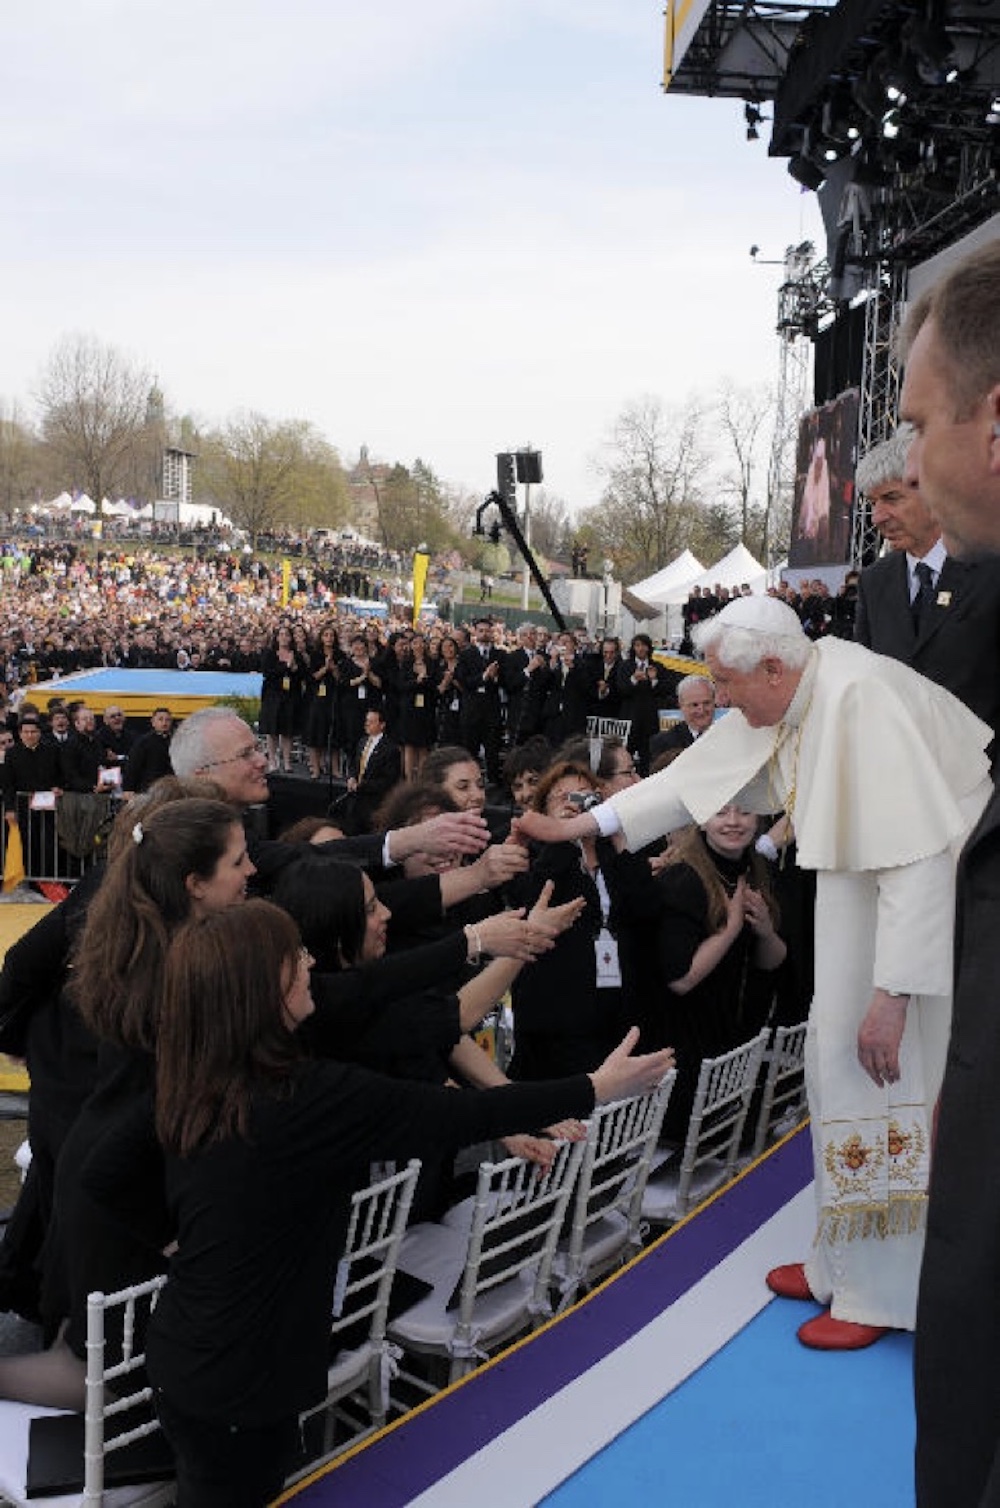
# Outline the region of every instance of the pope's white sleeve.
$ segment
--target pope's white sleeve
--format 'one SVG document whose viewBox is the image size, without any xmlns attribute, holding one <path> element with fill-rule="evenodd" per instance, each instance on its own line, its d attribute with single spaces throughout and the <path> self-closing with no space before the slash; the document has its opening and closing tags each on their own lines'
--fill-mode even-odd
<svg viewBox="0 0 1000 1508">
<path fill-rule="evenodd" d="M 953 855 L 946 851 L 907 865 L 880 871 L 877 875 L 878 893 L 873 985 L 897 994 L 949 995 L 952 987 L 952 952 L 955 884 Z"/>
<path fill-rule="evenodd" d="M 634 852 L 649 843 L 691 822 L 691 816 L 678 791 L 675 770 L 680 761 L 675 761 L 672 765 L 610 798 L 602 807 L 594 808 L 594 815 L 609 808 L 613 810 L 618 825 L 616 829 L 623 832 L 628 848 Z M 597 818 L 603 834 L 609 835 L 602 825 L 602 818 Z"/>
</svg>

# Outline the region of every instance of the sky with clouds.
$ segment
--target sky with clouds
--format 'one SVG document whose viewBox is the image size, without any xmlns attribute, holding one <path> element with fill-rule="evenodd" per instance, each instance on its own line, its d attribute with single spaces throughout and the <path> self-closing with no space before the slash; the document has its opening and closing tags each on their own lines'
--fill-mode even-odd
<svg viewBox="0 0 1000 1508">
<path fill-rule="evenodd" d="M 92 332 L 155 372 L 170 406 L 211 423 L 240 408 L 313 421 L 350 462 L 364 443 L 375 460 L 426 460 L 445 481 L 484 492 L 495 484 L 495 451 L 531 443 L 543 453 L 547 489 L 576 507 L 599 500 L 601 481 L 593 461 L 622 406 L 647 393 L 679 406 L 692 392 L 711 396 L 726 377 L 746 387 L 773 384 L 779 359 L 774 327 L 780 268 L 752 264 L 751 243 L 768 259 L 821 230 L 815 204 L 766 153 L 766 137 L 748 144 L 739 103 L 663 96 L 661 0 L 315 0 L 36 0 L 6 14 L 0 77 L 0 191 L 5 209 L 0 398 L 30 403 L 48 352 L 65 333 Z"/>
</svg>

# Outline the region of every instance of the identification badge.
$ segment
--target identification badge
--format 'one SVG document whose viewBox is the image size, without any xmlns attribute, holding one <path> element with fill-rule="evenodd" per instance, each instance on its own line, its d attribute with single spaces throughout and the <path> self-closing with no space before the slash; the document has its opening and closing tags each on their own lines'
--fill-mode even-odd
<svg viewBox="0 0 1000 1508">
<path fill-rule="evenodd" d="M 450 704 L 450 710 L 453 712 L 458 712 L 460 708 L 459 697 L 454 697 Z"/>
<path fill-rule="evenodd" d="M 359 700 L 365 700 L 367 696 L 367 689 L 365 685 L 360 685 L 357 689 Z"/>
<path fill-rule="evenodd" d="M 286 692 L 291 689 L 291 679 L 287 675 L 282 678 L 282 689 Z"/>
<path fill-rule="evenodd" d="M 318 697 L 327 697 L 327 688 L 325 683 L 320 683 L 318 690 Z"/>
<path fill-rule="evenodd" d="M 425 704 L 424 694 L 421 692 L 416 694 L 415 699 L 415 707 L 418 709 L 422 709 Z"/>
<path fill-rule="evenodd" d="M 596 970 L 596 983 L 598 988 L 621 988 L 622 980 L 617 939 L 606 928 L 602 928 L 595 940 Z"/>
</svg>

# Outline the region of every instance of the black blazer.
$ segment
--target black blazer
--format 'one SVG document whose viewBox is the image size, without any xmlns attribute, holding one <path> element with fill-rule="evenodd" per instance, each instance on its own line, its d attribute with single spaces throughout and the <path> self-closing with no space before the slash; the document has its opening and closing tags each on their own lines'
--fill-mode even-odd
<svg viewBox="0 0 1000 1508">
<path fill-rule="evenodd" d="M 649 749 L 649 756 L 651 762 L 667 751 L 682 750 L 690 746 L 695 740 L 687 723 L 682 719 L 663 732 L 655 734 L 650 740 Z"/>
<path fill-rule="evenodd" d="M 927 612 L 919 636 L 915 636 L 911 615 L 906 554 L 901 550 L 890 553 L 860 574 L 854 640 L 881 654 L 896 658 L 953 693 L 996 731 L 1000 723 L 1000 562 L 988 561 L 969 564 L 946 559 L 938 580 L 934 603 Z"/>
<path fill-rule="evenodd" d="M 360 772 L 361 761 L 367 741 L 367 737 L 360 738 L 352 764 L 352 773 L 358 781 L 359 794 L 363 794 L 366 806 L 371 809 L 378 805 L 382 798 L 402 777 L 401 751 L 399 745 L 383 734 L 373 750 L 362 776 Z"/>
<path fill-rule="evenodd" d="M 918 1305 L 915 1383 L 919 1426 L 916 1464 L 918 1503 L 927 1506 L 995 1503 L 1000 1471 L 1000 1425 L 995 1404 L 1000 1388 L 1000 1222 L 997 1217 L 997 1189 L 1000 1170 L 1000 1020 L 995 993 L 1000 970 L 1000 798 L 998 791 L 966 844 L 958 868 L 953 1020 L 935 1141 L 925 1251 Z"/>
<path fill-rule="evenodd" d="M 499 694 L 502 684 L 505 653 L 495 646 L 490 646 L 486 657 L 481 656 L 480 647 L 472 645 L 463 650 L 458 657 L 455 675 L 466 699 L 464 706 L 470 706 L 474 698 L 486 701 L 487 705 L 499 707 Z M 494 677 L 484 680 L 483 671 L 494 662 L 499 663 L 499 669 Z"/>
</svg>

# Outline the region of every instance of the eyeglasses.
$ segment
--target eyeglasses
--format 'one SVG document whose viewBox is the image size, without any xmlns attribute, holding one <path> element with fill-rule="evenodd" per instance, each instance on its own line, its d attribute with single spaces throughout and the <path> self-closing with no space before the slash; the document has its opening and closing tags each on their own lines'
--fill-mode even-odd
<svg viewBox="0 0 1000 1508">
<path fill-rule="evenodd" d="M 218 759 L 204 763 L 197 768 L 202 771 L 224 766 L 239 762 L 248 762 L 261 753 L 260 746 L 255 742 L 244 747 L 233 755 L 223 759 Z"/>
</svg>

